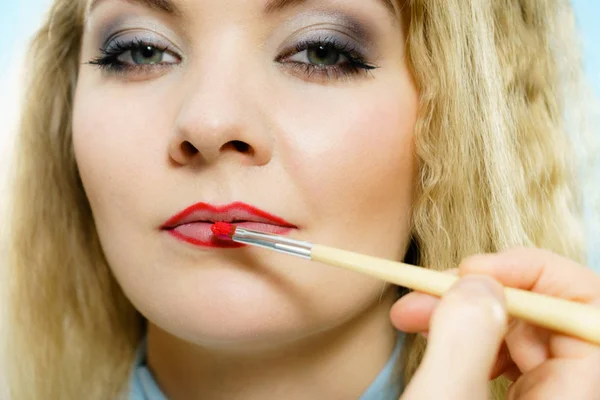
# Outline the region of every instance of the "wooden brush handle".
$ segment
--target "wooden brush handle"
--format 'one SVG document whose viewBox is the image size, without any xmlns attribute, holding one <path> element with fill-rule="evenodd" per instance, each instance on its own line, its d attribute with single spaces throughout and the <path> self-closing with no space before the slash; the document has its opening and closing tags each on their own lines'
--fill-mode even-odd
<svg viewBox="0 0 600 400">
<path fill-rule="evenodd" d="M 505 297 L 509 315 L 557 332 L 572 336 L 600 345 L 600 309 L 589 305 L 569 301 L 514 288 L 505 288 Z M 312 260 L 358 272 L 401 286 L 436 296 L 442 296 L 460 277 L 411 265 L 342 250 L 320 245 L 313 245 L 311 256 Z"/>
</svg>

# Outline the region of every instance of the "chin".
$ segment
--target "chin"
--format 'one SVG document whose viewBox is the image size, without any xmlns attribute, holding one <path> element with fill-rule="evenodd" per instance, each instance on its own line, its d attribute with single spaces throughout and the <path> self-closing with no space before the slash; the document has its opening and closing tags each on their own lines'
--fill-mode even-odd
<svg viewBox="0 0 600 400">
<path fill-rule="evenodd" d="M 179 293 L 165 293 L 165 288 L 161 289 L 160 297 L 138 299 L 136 307 L 141 310 L 150 323 L 171 335 L 206 348 L 247 350 L 260 348 L 279 347 L 287 343 L 294 342 L 322 330 L 327 320 L 325 316 L 309 312 L 313 307 L 290 298 L 289 294 L 263 281 L 237 275 L 236 279 L 221 276 L 219 280 L 207 280 L 182 282 L 178 285 Z M 209 285 L 205 282 L 216 282 Z"/>
<path fill-rule="evenodd" d="M 245 309 L 245 314 L 231 310 L 222 312 L 220 317 L 215 315 L 208 317 L 189 318 L 178 323 L 174 321 L 159 321 L 158 328 L 180 339 L 207 349 L 238 352 L 264 351 L 270 349 L 278 349 L 288 344 L 300 341 L 315 334 L 319 329 L 319 324 L 313 323 L 302 323 L 291 318 L 283 318 L 279 315 L 270 314 L 258 310 L 250 311 Z"/>
</svg>

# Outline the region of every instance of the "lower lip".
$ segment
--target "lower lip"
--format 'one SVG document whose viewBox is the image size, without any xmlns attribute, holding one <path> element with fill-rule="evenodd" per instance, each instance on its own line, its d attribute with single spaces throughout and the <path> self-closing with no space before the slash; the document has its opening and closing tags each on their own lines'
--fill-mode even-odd
<svg viewBox="0 0 600 400">
<path fill-rule="evenodd" d="M 194 222 L 196 223 L 183 224 L 167 231 L 170 234 L 177 239 L 199 247 L 226 248 L 238 248 L 246 246 L 229 240 L 219 238 L 213 235 L 211 228 L 213 224 L 208 222 Z M 283 235 L 289 232 L 293 228 L 255 222 L 240 222 L 233 225 L 262 232 Z"/>
</svg>

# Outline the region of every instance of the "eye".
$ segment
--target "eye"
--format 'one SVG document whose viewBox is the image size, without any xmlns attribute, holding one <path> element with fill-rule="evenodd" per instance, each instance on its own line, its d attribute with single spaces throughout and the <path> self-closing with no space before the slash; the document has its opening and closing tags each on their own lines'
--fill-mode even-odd
<svg viewBox="0 0 600 400">
<path fill-rule="evenodd" d="M 88 62 L 110 73 L 115 73 L 124 74 L 132 78 L 142 78 L 154 76 L 167 68 L 177 65 L 181 62 L 181 57 L 167 46 L 158 44 L 150 41 L 140 40 L 136 38 L 128 41 L 114 40 L 106 45 L 106 47 L 99 50 L 103 55 Z"/>
<path fill-rule="evenodd" d="M 301 74 L 302 79 L 314 81 L 320 81 L 353 77 L 357 77 L 360 75 L 366 75 L 377 67 L 368 63 L 364 55 L 353 42 L 334 37 L 327 38 L 319 38 L 298 43 L 295 47 L 275 60 L 297 74 Z"/>
<path fill-rule="evenodd" d="M 150 45 L 142 45 L 142 46 L 134 48 L 125 52 L 118 57 L 118 61 L 126 64 L 141 65 L 150 65 L 166 63 L 177 63 L 179 59 L 165 51 Z"/>
<path fill-rule="evenodd" d="M 343 55 L 341 51 L 330 45 L 325 45 L 314 45 L 288 58 L 288 61 L 314 65 L 319 66 L 328 66 L 337 65 L 348 61 L 348 58 Z"/>
</svg>

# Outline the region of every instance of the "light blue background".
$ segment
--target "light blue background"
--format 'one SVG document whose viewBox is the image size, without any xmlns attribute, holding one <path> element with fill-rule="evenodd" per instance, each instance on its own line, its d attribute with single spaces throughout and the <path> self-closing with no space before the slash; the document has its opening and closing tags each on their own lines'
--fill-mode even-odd
<svg viewBox="0 0 600 400">
<path fill-rule="evenodd" d="M 4 76 L 26 45 L 26 40 L 34 30 L 49 7 L 50 0 L 0 0 L 0 36 L 2 40 L 2 49 L 0 53 L 0 76 Z M 572 0 L 584 40 L 585 60 L 586 70 L 589 76 L 595 92 L 600 98 L 600 0 Z M 596 236 L 600 231 L 597 227 L 594 234 L 589 234 L 591 249 L 589 264 L 600 272 L 600 239 Z M 598 226 L 600 222 L 593 220 L 599 213 L 592 213 L 588 204 L 588 223 L 592 226 Z M 10 96 L 10 93 L 0 93 L 0 96 Z M 600 126 L 597 132 L 600 136 Z"/>
</svg>

